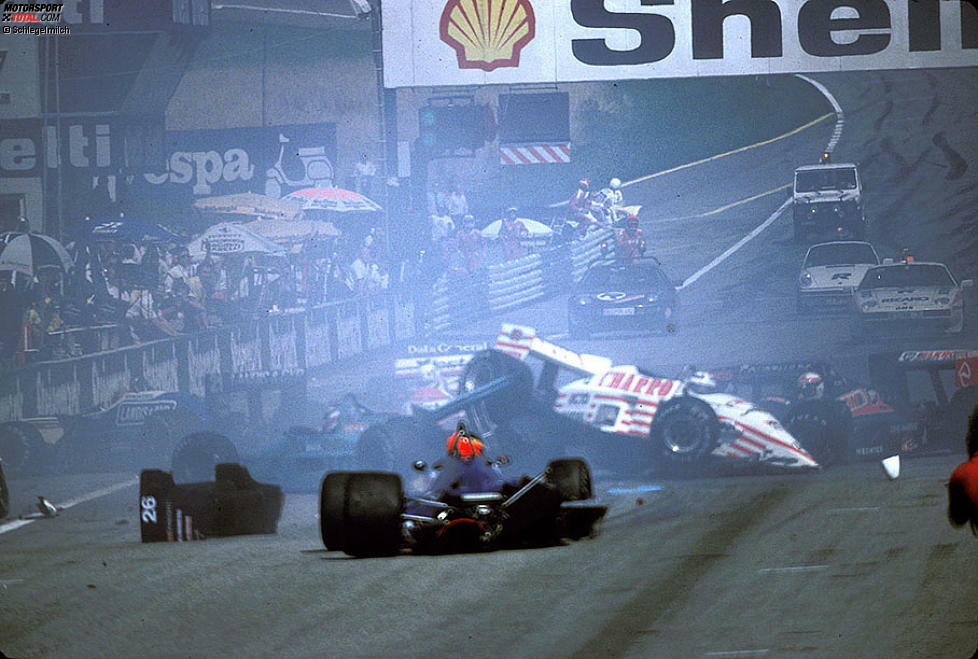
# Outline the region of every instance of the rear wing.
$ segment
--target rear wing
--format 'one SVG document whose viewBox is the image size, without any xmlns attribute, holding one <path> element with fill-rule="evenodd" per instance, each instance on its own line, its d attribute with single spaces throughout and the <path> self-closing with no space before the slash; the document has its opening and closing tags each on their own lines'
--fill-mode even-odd
<svg viewBox="0 0 978 659">
<path fill-rule="evenodd" d="M 972 386 L 978 386 L 978 350 L 928 350 L 924 351 L 905 351 L 898 353 L 885 353 L 870 355 L 870 368 L 880 370 L 879 364 L 889 362 L 901 370 L 955 370 L 955 385 L 960 388 Z"/>
<path fill-rule="evenodd" d="M 594 375 L 606 372 L 612 365 L 612 361 L 608 358 L 587 354 L 579 354 L 548 342 L 538 337 L 534 328 L 512 324 L 503 324 L 496 340 L 495 349 L 523 362 L 528 356 L 535 356 L 545 361 L 585 375 Z"/>
<path fill-rule="evenodd" d="M 143 470 L 140 475 L 139 509 L 141 542 L 179 542 L 201 540 L 211 536 L 221 536 L 263 533 L 275 533 L 284 502 L 284 496 L 279 486 L 254 481 L 245 467 L 236 463 L 220 463 L 215 466 L 215 480 L 211 482 L 176 484 L 171 473 L 155 469 Z"/>
<path fill-rule="evenodd" d="M 175 483 L 171 473 L 154 469 L 141 471 L 140 478 L 139 509 L 141 542 L 145 543 L 156 542 L 177 542 L 201 540 L 205 537 L 201 527 L 208 527 L 213 519 L 202 519 L 202 515 L 207 516 L 209 499 L 213 497 L 213 486 L 196 488 L 192 495 L 188 486 L 178 487 Z"/>
</svg>

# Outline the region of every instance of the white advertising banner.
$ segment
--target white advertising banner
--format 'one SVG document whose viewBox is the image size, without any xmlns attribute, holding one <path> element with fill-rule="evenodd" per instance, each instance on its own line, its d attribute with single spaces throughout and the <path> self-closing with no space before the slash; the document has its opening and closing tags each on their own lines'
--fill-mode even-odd
<svg viewBox="0 0 978 659">
<path fill-rule="evenodd" d="M 539 83 L 804 72 L 978 66 L 978 4 L 973 0 L 383 0 L 385 87 L 404 87 Z"/>
</svg>

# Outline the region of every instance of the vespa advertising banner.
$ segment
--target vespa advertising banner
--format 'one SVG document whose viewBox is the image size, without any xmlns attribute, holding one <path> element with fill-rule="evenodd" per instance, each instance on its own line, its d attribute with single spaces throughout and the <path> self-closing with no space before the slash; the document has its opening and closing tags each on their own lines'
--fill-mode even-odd
<svg viewBox="0 0 978 659">
<path fill-rule="evenodd" d="M 978 4 L 971 0 L 565 0 L 384 0 L 384 77 L 386 87 L 438 86 L 573 82 L 579 81 L 916 68 L 978 66 Z"/>
<path fill-rule="evenodd" d="M 140 186 L 149 186 L 188 193 L 193 197 L 230 194 L 250 191 L 278 198 L 294 190 L 309 187 L 325 187 L 333 184 L 336 147 L 336 128 L 334 123 L 321 123 L 257 128 L 168 132 L 166 136 L 166 163 L 162 171 L 144 172 Z"/>
</svg>

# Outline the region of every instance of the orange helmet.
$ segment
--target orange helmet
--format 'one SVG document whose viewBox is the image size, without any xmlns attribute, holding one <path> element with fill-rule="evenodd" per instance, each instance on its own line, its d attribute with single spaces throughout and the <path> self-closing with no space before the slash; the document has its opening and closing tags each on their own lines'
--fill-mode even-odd
<svg viewBox="0 0 978 659">
<path fill-rule="evenodd" d="M 477 437 L 468 433 L 463 423 L 460 422 L 455 432 L 447 439 L 446 448 L 449 455 L 465 460 L 470 460 L 483 454 L 484 443 Z"/>
</svg>

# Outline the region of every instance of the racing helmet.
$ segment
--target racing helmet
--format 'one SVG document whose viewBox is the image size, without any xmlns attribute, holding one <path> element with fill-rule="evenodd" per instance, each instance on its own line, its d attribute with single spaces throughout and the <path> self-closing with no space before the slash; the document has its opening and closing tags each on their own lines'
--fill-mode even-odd
<svg viewBox="0 0 978 659">
<path fill-rule="evenodd" d="M 693 393 L 704 394 L 713 393 L 717 391 L 718 385 L 716 381 L 709 373 L 702 371 L 693 371 L 685 380 L 685 385 L 686 389 Z"/>
<path fill-rule="evenodd" d="M 805 400 L 817 400 L 822 398 L 824 394 L 824 382 L 822 376 L 815 372 L 805 372 L 798 377 L 796 384 L 799 398 Z"/>
<path fill-rule="evenodd" d="M 609 183 L 609 187 L 613 190 L 619 190 L 622 184 L 619 178 L 616 177 L 611 179 Z"/>
<path fill-rule="evenodd" d="M 459 422 L 456 431 L 447 439 L 446 446 L 447 453 L 452 456 L 464 460 L 470 460 L 483 455 L 484 443 L 476 436 L 468 432 L 463 422 Z"/>
</svg>

